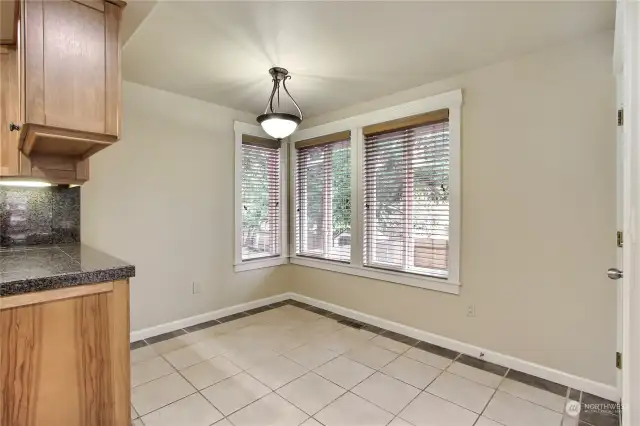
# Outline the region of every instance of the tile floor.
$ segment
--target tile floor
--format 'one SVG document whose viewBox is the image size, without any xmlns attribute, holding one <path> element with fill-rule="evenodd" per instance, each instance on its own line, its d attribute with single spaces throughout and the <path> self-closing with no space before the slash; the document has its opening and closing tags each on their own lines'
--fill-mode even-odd
<svg viewBox="0 0 640 426">
<path fill-rule="evenodd" d="M 558 426 L 618 426 L 618 417 L 611 412 L 591 410 L 582 413 L 580 421 L 563 414 L 568 395 L 592 408 L 608 402 L 575 390 L 366 324 L 297 302 L 288 301 L 234 315 L 132 344 L 131 359 L 132 404 L 131 417 L 133 426 L 298 426 Z"/>
</svg>

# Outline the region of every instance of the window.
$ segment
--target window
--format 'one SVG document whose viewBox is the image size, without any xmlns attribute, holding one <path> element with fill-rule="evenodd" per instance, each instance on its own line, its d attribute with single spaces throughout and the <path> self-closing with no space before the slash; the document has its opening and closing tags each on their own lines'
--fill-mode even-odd
<svg viewBox="0 0 640 426">
<path fill-rule="evenodd" d="M 364 266 L 396 270 L 445 278 L 448 274 L 449 209 L 449 138 L 448 109 L 442 110 L 364 128 L 364 178 L 363 182 L 365 207 L 364 218 Z"/>
<path fill-rule="evenodd" d="M 351 188 L 350 149 L 350 132 L 347 131 L 309 140 L 296 142 L 297 157 L 296 180 L 296 251 L 298 255 L 348 262 L 351 255 Z"/>
<path fill-rule="evenodd" d="M 295 186 L 295 254 L 290 257 L 291 263 L 456 294 L 459 290 L 460 216 L 460 119 L 462 92 L 458 90 L 299 131 L 290 137 L 296 161 L 292 166 Z"/>
<path fill-rule="evenodd" d="M 286 220 L 286 187 L 283 177 L 284 152 L 279 141 L 268 138 L 259 127 L 236 122 L 236 271 L 272 266 L 286 262 L 286 242 L 285 238 Z"/>
</svg>

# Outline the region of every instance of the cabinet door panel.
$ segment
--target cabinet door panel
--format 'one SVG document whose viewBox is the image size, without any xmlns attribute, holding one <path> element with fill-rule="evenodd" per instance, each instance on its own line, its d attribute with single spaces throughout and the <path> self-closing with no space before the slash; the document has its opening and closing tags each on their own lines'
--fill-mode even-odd
<svg viewBox="0 0 640 426">
<path fill-rule="evenodd" d="M 19 87 L 18 80 L 19 76 L 18 63 L 18 53 L 14 47 L 6 48 L 3 47 L 0 51 L 0 175 L 5 176 L 14 176 L 19 174 L 19 133 L 9 131 L 9 123 L 13 122 L 17 124 L 21 124 Z"/>
<path fill-rule="evenodd" d="M 127 281 L 117 281 L 112 291 L 0 310 L 0 424 L 15 426 L 130 426 L 129 340 L 129 321 L 128 286 Z"/>
<path fill-rule="evenodd" d="M 51 1 L 45 0 L 43 17 L 44 23 L 43 41 L 44 67 L 44 86 L 45 124 L 51 126 L 98 133 L 105 133 L 105 51 L 106 46 L 105 35 L 105 13 L 83 4 L 68 0 L 60 1 Z"/>
</svg>

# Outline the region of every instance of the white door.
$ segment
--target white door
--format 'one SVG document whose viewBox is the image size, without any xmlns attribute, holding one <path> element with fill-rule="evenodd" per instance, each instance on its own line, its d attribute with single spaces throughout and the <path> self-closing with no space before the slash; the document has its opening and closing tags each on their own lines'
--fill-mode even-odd
<svg viewBox="0 0 640 426">
<path fill-rule="evenodd" d="M 618 344 L 622 354 L 622 368 L 618 376 L 618 387 L 621 394 L 623 414 L 622 419 L 622 426 L 640 426 L 640 256 L 637 233 L 640 228 L 640 79 L 640 5 L 637 0 L 620 0 L 617 5 L 614 65 L 617 73 L 619 102 L 624 110 L 624 122 L 618 132 L 619 161 L 618 162 L 620 182 L 618 187 L 619 223 L 621 222 L 624 238 L 618 268 L 621 272 L 621 277 L 618 281 L 618 307 L 619 311 L 618 330 Z M 615 270 L 609 275 L 615 278 Z"/>
</svg>

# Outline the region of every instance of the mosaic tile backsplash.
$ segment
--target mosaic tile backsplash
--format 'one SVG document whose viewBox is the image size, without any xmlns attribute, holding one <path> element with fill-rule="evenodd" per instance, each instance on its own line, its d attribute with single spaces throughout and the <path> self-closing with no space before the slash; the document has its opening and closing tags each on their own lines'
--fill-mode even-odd
<svg viewBox="0 0 640 426">
<path fill-rule="evenodd" d="M 59 244 L 80 242 L 80 187 L 71 188 L 60 186 L 54 186 L 45 188 L 0 187 L 0 245 L 4 247 L 43 244 Z"/>
</svg>

